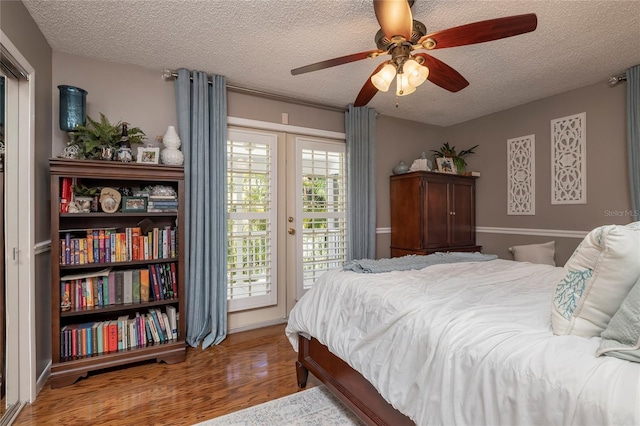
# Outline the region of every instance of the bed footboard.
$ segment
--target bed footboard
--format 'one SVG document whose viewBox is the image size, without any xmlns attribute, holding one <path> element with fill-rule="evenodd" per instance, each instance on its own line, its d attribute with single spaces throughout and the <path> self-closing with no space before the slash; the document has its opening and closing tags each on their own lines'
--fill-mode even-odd
<svg viewBox="0 0 640 426">
<path fill-rule="evenodd" d="M 300 335 L 299 339 L 298 358 L 296 365 L 297 379 L 299 387 L 305 388 L 309 371 L 317 378 L 364 422 L 369 425 L 387 425 L 391 426 L 414 425 L 414 422 L 391 406 L 361 374 L 353 369 L 344 361 L 330 352 L 327 347 L 312 338 L 310 340 Z"/>
</svg>

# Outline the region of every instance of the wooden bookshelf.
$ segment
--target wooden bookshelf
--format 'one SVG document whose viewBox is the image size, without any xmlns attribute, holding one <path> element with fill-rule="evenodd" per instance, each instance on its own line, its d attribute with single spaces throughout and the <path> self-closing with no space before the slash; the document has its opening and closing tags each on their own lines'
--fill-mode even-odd
<svg viewBox="0 0 640 426">
<path fill-rule="evenodd" d="M 52 362 L 50 381 L 53 388 L 71 385 L 90 372 L 152 359 L 169 363 L 183 362 L 186 356 L 185 335 L 184 203 L 184 171 L 182 167 L 148 164 L 84 160 L 50 159 L 51 198 L 51 260 Z M 106 300 L 95 306 L 79 306 L 74 304 L 69 310 L 61 310 L 61 276 L 96 272 L 108 267 L 115 271 L 138 270 L 147 268 L 151 265 L 174 263 L 176 272 L 177 297 L 144 300 L 134 303 L 108 304 Z M 67 262 L 61 250 L 61 242 L 68 232 L 80 236 L 87 230 L 108 228 L 119 230 L 137 227 L 143 219 L 149 219 L 158 228 L 176 229 L 174 255 L 144 260 L 132 259 L 104 262 Z M 167 339 L 162 342 L 145 343 L 142 337 L 135 346 L 124 343 L 122 349 L 100 353 L 68 355 L 64 354 L 62 331 L 65 327 L 85 323 L 111 321 L 126 315 L 133 319 L 137 313 L 145 316 L 150 308 L 166 310 L 169 305 L 177 311 L 177 339 Z M 177 192 L 178 212 L 122 212 L 106 213 L 99 210 L 82 213 L 61 212 L 60 197 L 63 178 L 71 178 L 89 187 L 132 188 L 143 188 L 155 185 L 170 186 Z"/>
</svg>

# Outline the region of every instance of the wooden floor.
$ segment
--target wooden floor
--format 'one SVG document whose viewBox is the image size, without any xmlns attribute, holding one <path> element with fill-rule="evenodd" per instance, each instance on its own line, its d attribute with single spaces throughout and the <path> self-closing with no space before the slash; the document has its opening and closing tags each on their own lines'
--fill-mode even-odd
<svg viewBox="0 0 640 426">
<path fill-rule="evenodd" d="M 152 362 L 116 370 L 92 374 L 69 387 L 52 389 L 46 384 L 33 404 L 25 407 L 15 421 L 14 425 L 142 425 L 189 425 L 294 393 L 298 391 L 295 370 L 296 353 L 286 338 L 284 332 L 284 324 L 261 329 L 229 335 L 221 345 L 203 350 L 199 348 L 188 348 L 185 362 L 172 365 Z M 311 374 L 306 389 L 321 384 Z"/>
</svg>

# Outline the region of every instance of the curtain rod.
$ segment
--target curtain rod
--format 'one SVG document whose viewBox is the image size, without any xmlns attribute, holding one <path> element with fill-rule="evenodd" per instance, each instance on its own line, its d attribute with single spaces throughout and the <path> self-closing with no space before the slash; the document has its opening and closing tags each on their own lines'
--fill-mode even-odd
<svg viewBox="0 0 640 426">
<path fill-rule="evenodd" d="M 253 89 L 227 84 L 227 89 L 234 92 L 253 95 L 273 100 L 313 107 L 340 112 L 345 112 L 348 108 L 338 106 L 308 101 L 261 91 Z M 163 72 L 163 79 L 166 81 L 171 81 L 177 79 L 178 75 L 177 71 L 166 69 Z M 208 84 L 212 83 L 211 79 L 208 78 Z"/>
<path fill-rule="evenodd" d="M 619 83 L 627 80 L 626 74 L 620 74 L 622 75 L 608 77 L 610 78 L 609 79 L 608 82 L 610 86 L 614 86 Z"/>
</svg>

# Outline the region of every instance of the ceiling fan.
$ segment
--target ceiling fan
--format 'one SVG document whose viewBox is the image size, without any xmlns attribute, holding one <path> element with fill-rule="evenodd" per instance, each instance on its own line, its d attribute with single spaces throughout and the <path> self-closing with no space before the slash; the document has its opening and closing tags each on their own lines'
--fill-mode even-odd
<svg viewBox="0 0 640 426">
<path fill-rule="evenodd" d="M 451 92 L 456 92 L 468 86 L 469 82 L 453 68 L 436 58 L 426 53 L 415 53 L 419 50 L 430 50 L 461 46 L 492 41 L 534 31 L 537 26 L 537 18 L 535 14 L 525 14 L 487 20 L 455 27 L 427 34 L 426 25 L 412 18 L 411 7 L 415 0 L 373 0 L 374 11 L 381 28 L 374 37 L 378 49 L 371 50 L 322 61 L 291 70 L 292 76 L 389 54 L 391 59 L 378 65 L 360 91 L 354 103 L 356 107 L 366 105 L 378 91 L 386 92 L 396 77 L 396 95 L 403 96 L 414 92 L 418 86 L 427 80 Z"/>
</svg>

